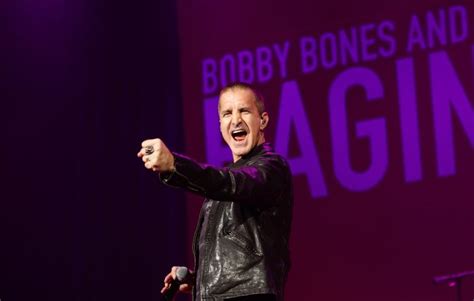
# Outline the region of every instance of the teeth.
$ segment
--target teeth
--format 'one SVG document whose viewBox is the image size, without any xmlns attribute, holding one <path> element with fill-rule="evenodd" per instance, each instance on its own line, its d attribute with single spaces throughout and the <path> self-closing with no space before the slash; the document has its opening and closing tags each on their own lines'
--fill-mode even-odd
<svg viewBox="0 0 474 301">
<path fill-rule="evenodd" d="M 232 137 L 234 138 L 240 135 L 245 135 L 248 133 L 243 129 L 237 129 L 239 130 L 235 130 L 231 132 Z"/>
</svg>

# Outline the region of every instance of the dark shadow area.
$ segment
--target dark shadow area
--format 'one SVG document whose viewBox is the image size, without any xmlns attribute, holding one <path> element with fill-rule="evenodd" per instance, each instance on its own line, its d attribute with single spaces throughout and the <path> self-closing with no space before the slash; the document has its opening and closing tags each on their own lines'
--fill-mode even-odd
<svg viewBox="0 0 474 301">
<path fill-rule="evenodd" d="M 2 5 L 7 13 L 5 26 L 1 26 L 2 41 L 0 79 L 2 145 L 0 152 L 2 183 L 0 209 L 0 300 L 158 300 L 163 278 L 172 264 L 185 264 L 185 208 L 183 193 L 159 185 L 157 177 L 146 171 L 136 154 L 143 139 L 160 136 L 174 150 L 183 150 L 183 136 L 179 74 L 179 51 L 175 1 L 144 1 L 134 4 L 106 1 L 20 2 Z"/>
</svg>

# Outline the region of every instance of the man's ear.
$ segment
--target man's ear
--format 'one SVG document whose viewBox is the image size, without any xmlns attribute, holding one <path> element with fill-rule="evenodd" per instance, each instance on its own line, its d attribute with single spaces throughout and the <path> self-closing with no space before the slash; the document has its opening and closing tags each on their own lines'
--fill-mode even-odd
<svg viewBox="0 0 474 301">
<path fill-rule="evenodd" d="M 260 130 L 264 130 L 267 126 L 269 121 L 269 116 L 267 112 L 263 112 L 261 115 L 261 117 Z"/>
</svg>

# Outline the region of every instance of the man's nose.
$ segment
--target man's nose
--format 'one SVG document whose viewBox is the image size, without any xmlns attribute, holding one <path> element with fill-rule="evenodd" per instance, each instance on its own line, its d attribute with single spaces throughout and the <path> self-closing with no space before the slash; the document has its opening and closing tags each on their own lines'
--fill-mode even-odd
<svg viewBox="0 0 474 301">
<path fill-rule="evenodd" d="M 232 125 L 235 126 L 236 126 L 241 123 L 241 117 L 240 113 L 233 113 L 232 116 Z"/>
</svg>

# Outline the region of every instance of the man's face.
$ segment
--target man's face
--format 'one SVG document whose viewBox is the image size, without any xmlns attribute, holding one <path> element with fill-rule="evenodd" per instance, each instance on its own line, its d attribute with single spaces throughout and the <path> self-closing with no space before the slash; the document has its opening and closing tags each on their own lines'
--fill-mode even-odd
<svg viewBox="0 0 474 301">
<path fill-rule="evenodd" d="M 224 139 L 232 151 L 234 162 L 251 151 L 255 146 L 264 142 L 263 130 L 268 122 L 268 115 L 265 111 L 261 116 L 258 110 L 253 92 L 251 90 L 242 88 L 231 88 L 221 95 L 219 101 L 219 109 L 220 129 Z"/>
</svg>

